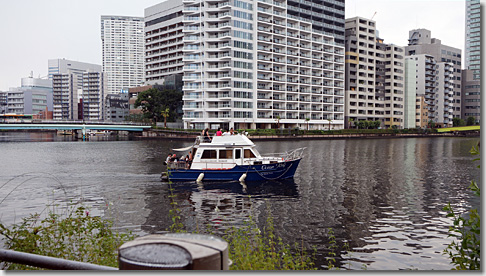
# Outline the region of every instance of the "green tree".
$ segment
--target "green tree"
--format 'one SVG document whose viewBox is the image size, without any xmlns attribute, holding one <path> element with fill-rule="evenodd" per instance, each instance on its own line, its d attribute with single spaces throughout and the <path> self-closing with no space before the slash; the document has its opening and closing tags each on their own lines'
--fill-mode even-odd
<svg viewBox="0 0 486 276">
<path fill-rule="evenodd" d="M 169 116 L 170 112 L 169 108 L 167 108 L 161 112 L 161 114 L 164 118 L 164 128 L 167 128 L 167 117 Z"/>
<path fill-rule="evenodd" d="M 307 131 L 309 131 L 309 124 L 310 118 L 305 118 L 305 120 L 307 124 Z"/>
<path fill-rule="evenodd" d="M 434 121 L 432 120 L 431 119 L 428 123 L 429 128 L 435 128 L 436 125 Z"/>
<path fill-rule="evenodd" d="M 165 89 L 161 90 L 154 88 L 141 92 L 138 96 L 134 106 L 142 108 L 142 112 L 145 118 L 153 120 L 154 124 L 162 119 L 162 112 L 169 108 L 170 112 L 168 117 L 170 121 L 175 121 L 177 117 L 176 111 L 180 106 L 182 102 L 182 92 L 175 90 Z"/>
<path fill-rule="evenodd" d="M 465 126 L 466 124 L 466 123 L 463 119 L 459 118 L 453 118 L 453 125 L 454 127 Z"/>
<path fill-rule="evenodd" d="M 475 117 L 471 116 L 469 116 L 466 121 L 466 125 L 468 126 L 475 125 L 476 122 Z"/>
<path fill-rule="evenodd" d="M 353 127 L 352 126 L 352 125 L 355 126 L 355 122 L 354 119 L 350 118 L 349 121 L 349 128 Z"/>
</svg>

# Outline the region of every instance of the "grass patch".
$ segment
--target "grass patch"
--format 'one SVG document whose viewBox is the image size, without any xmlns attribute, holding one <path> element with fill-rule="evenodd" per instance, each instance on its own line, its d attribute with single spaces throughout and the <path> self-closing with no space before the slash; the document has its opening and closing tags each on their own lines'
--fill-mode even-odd
<svg viewBox="0 0 486 276">
<path fill-rule="evenodd" d="M 28 253 L 65 259 L 113 267 L 118 267 L 118 249 L 122 244 L 135 238 L 131 232 L 127 233 L 120 233 L 113 230 L 111 221 L 103 219 L 99 217 L 90 215 L 88 209 L 83 206 L 76 207 L 72 206 L 65 214 L 59 214 L 49 208 L 46 218 L 41 218 L 41 214 L 34 214 L 22 219 L 22 222 L 15 224 L 9 228 L 0 223 L 0 235 L 2 235 L 7 249 Z M 39 268 L 13 263 L 5 263 L 2 269 L 17 270 L 34 270 Z"/>
<path fill-rule="evenodd" d="M 469 126 L 457 127 L 445 128 L 441 128 L 437 129 L 437 132 L 441 133 L 442 132 L 461 131 L 469 131 L 480 130 L 480 126 L 478 125 L 474 126 Z"/>
</svg>

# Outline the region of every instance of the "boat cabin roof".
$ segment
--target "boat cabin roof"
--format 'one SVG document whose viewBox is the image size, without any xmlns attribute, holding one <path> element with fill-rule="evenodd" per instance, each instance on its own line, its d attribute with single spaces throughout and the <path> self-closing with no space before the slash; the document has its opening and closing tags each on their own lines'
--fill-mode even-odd
<svg viewBox="0 0 486 276">
<path fill-rule="evenodd" d="M 248 146 L 252 147 L 256 145 L 248 138 L 244 135 L 238 134 L 236 135 L 231 135 L 215 136 L 211 137 L 213 141 L 209 142 L 202 142 L 198 145 L 203 146 L 212 146 L 210 147 L 219 146 L 227 147 L 230 146 Z"/>
</svg>

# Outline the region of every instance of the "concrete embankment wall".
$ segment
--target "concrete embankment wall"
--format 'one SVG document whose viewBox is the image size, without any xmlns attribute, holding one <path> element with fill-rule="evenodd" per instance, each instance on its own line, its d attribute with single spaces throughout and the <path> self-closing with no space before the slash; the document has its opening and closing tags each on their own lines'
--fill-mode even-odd
<svg viewBox="0 0 486 276">
<path fill-rule="evenodd" d="M 307 139 L 311 140 L 328 139 L 359 139 L 382 138 L 407 138 L 430 137 L 481 137 L 479 132 L 470 133 L 468 132 L 458 133 L 443 133 L 421 134 L 396 134 L 392 133 L 366 134 L 340 134 L 318 135 L 249 135 L 248 137 L 253 140 L 293 140 L 300 139 L 298 140 Z M 193 140 L 200 134 L 198 133 L 180 131 L 158 130 L 143 131 L 143 138 L 164 139 L 182 139 Z"/>
</svg>

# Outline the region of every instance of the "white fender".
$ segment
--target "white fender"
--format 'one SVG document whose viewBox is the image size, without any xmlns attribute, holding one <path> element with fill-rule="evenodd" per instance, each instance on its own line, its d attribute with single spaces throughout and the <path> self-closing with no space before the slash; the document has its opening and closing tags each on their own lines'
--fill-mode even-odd
<svg viewBox="0 0 486 276">
<path fill-rule="evenodd" d="M 202 182 L 202 181 L 204 177 L 204 173 L 202 173 L 198 176 L 197 181 L 198 182 Z"/>
<path fill-rule="evenodd" d="M 242 174 L 242 175 L 239 179 L 240 182 L 244 182 L 244 181 L 246 178 L 247 174 L 246 173 Z"/>
</svg>

